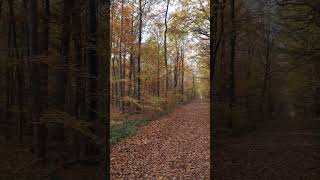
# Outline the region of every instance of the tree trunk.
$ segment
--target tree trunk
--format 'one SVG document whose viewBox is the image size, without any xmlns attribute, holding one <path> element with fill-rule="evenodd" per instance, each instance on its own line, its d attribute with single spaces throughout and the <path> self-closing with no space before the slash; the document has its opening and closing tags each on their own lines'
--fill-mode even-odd
<svg viewBox="0 0 320 180">
<path fill-rule="evenodd" d="M 97 58 L 97 26 L 96 4 L 96 0 L 90 0 L 89 3 L 89 37 L 88 58 L 88 67 L 90 79 L 89 80 L 89 87 L 88 91 L 89 95 L 89 121 L 91 121 L 94 125 L 91 129 L 94 133 L 98 117 L 97 114 L 98 107 L 97 109 L 97 79 L 98 75 Z M 92 148 L 89 144 L 88 151 L 89 154 L 93 153 L 96 153 L 96 150 L 93 146 Z"/>
<path fill-rule="evenodd" d="M 106 104 L 107 102 L 106 111 L 106 152 L 105 150 L 106 153 L 105 158 L 106 156 L 106 160 L 105 165 L 106 163 L 105 172 L 105 177 L 107 177 L 107 179 L 110 179 L 110 157 L 109 159 L 110 153 L 110 140 L 109 142 L 110 136 L 110 76 L 110 71 L 111 51 L 112 42 L 111 38 L 110 21 L 110 18 L 107 18 L 107 21 L 105 22 L 107 26 L 106 32 L 107 36 L 106 41 L 108 43 L 106 47 L 106 55 L 107 53 L 106 60 L 106 76 L 107 74 L 106 83 L 106 93 L 107 95 Z M 110 17 L 110 12 L 111 0 L 107 0 L 107 17 Z"/>
<path fill-rule="evenodd" d="M 82 79 L 81 75 L 83 74 L 82 69 L 82 48 L 81 27 L 81 11 L 80 0 L 74 0 L 74 5 L 72 17 L 73 39 L 75 51 L 76 62 L 76 72 L 78 72 L 76 76 L 76 86 L 75 95 L 74 114 L 79 120 L 80 116 L 80 107 L 84 102 L 82 101 L 83 99 L 81 91 L 82 87 Z M 80 159 L 80 155 L 85 153 L 83 149 L 81 149 L 80 142 L 81 138 L 78 132 L 74 131 L 73 132 L 73 138 L 75 153 L 75 159 L 78 160 Z"/>
<path fill-rule="evenodd" d="M 178 84 L 178 74 L 179 58 L 180 58 L 178 45 L 176 43 L 177 48 L 176 46 L 176 60 L 174 64 L 174 73 L 173 71 L 174 75 L 174 90 L 175 92 Z"/>
<path fill-rule="evenodd" d="M 0 20 L 2 17 L 2 8 L 3 0 L 0 0 Z"/>
<path fill-rule="evenodd" d="M 236 37 L 236 33 L 235 14 L 235 0 L 231 0 L 230 3 L 230 8 L 231 26 L 230 45 L 230 82 L 229 101 L 229 106 L 231 114 L 230 122 L 229 123 L 230 127 L 234 126 L 233 125 L 233 117 L 232 117 L 234 113 L 233 111 L 235 106 L 236 101 L 235 96 L 235 55 Z"/>
<path fill-rule="evenodd" d="M 41 92 L 41 87 L 45 83 L 40 81 L 45 78 L 45 74 L 41 74 L 46 70 L 44 69 L 40 70 L 42 67 L 36 62 L 32 62 L 32 82 L 33 106 L 32 104 L 33 110 L 32 109 L 33 117 L 33 139 L 34 151 L 37 158 L 45 158 L 46 152 L 46 126 L 40 122 L 40 113 L 46 108 L 46 104 L 42 100 L 44 97 L 46 101 L 46 98 L 43 92 Z M 29 0 L 28 2 L 29 8 L 28 6 L 29 12 L 29 31 L 30 43 L 32 59 L 34 60 L 39 53 L 38 28 L 38 4 L 37 0 Z"/>
<path fill-rule="evenodd" d="M 60 51 L 61 55 L 61 59 L 58 60 L 58 64 L 60 68 L 57 73 L 56 80 L 56 95 L 55 99 L 56 103 L 55 102 L 56 107 L 60 110 L 65 110 L 66 100 L 66 95 L 67 89 L 66 91 L 67 83 L 67 73 L 68 59 L 70 48 L 71 26 L 70 19 L 71 21 L 72 9 L 74 4 L 73 0 L 64 0 L 63 3 L 62 27 L 61 36 L 62 37 L 61 42 L 61 47 Z M 59 125 L 55 125 L 49 129 L 49 139 L 55 141 L 63 141 L 64 139 L 64 128 Z"/>
<path fill-rule="evenodd" d="M 265 69 L 263 83 L 262 91 L 261 95 L 260 114 L 261 112 L 264 116 L 261 117 L 263 118 L 267 117 L 264 115 L 268 115 L 269 117 L 269 102 L 269 90 L 270 80 L 269 76 L 271 68 L 270 50 L 271 50 L 272 43 L 271 36 L 271 32 L 270 27 L 271 29 L 270 22 L 270 17 L 269 19 L 270 14 L 268 13 L 267 12 L 266 23 L 266 33 L 267 33 L 265 37 L 266 50 L 265 55 Z"/>
<path fill-rule="evenodd" d="M 122 0 L 121 3 L 121 18 L 120 30 L 119 47 L 119 66 L 120 74 L 119 72 L 120 82 L 120 90 L 119 88 L 120 94 L 120 109 L 123 113 L 125 109 L 123 98 L 124 98 L 124 94 L 125 86 L 124 81 L 125 75 L 124 77 L 125 69 L 125 59 L 122 59 L 122 48 L 123 40 L 122 38 L 124 34 L 123 33 L 124 13 L 124 0 Z"/>
<path fill-rule="evenodd" d="M 62 36 L 61 44 L 61 48 L 60 52 L 62 57 L 59 61 L 59 65 L 61 69 L 57 76 L 57 92 L 56 97 L 57 102 L 56 104 L 59 109 L 63 109 L 65 104 L 66 96 L 66 88 L 65 90 L 67 79 L 67 69 L 68 59 L 70 48 L 71 23 L 70 23 L 72 12 L 73 0 L 64 0 L 63 3 L 63 10 L 62 25 L 61 38 Z"/>
<path fill-rule="evenodd" d="M 184 68 L 185 70 L 184 65 L 184 52 L 183 50 L 185 49 L 181 49 L 181 89 L 182 101 L 184 101 Z"/>
<path fill-rule="evenodd" d="M 159 43 L 157 43 L 158 45 L 158 51 L 157 66 L 157 83 L 156 92 L 158 97 L 160 97 L 160 47 Z"/>
<path fill-rule="evenodd" d="M 44 15 L 43 34 L 43 40 L 42 44 L 43 50 L 46 55 L 48 55 L 49 45 L 49 35 L 50 27 L 49 23 L 50 15 L 50 0 L 43 0 Z"/>
<path fill-rule="evenodd" d="M 137 99 L 139 104 L 141 105 L 141 52 L 142 34 L 142 18 L 143 14 L 142 5 L 142 0 L 139 0 L 139 29 L 138 46 L 138 50 L 137 67 Z M 138 105 L 137 110 L 139 113 L 141 110 L 141 109 Z"/>
<path fill-rule="evenodd" d="M 168 12 L 169 8 L 170 0 L 167 0 L 167 3 L 165 15 L 165 23 L 164 40 L 164 57 L 166 73 L 166 82 L 165 80 L 166 84 L 165 95 L 167 98 L 167 93 L 169 86 L 169 77 L 167 57 L 167 39 L 168 23 Z"/>
<path fill-rule="evenodd" d="M 22 66 L 23 68 L 23 63 L 22 61 L 16 66 L 17 69 L 16 73 L 17 79 L 17 91 L 18 111 L 19 109 L 18 116 L 18 139 L 21 144 L 23 141 L 23 125 L 24 123 L 23 114 L 23 71 Z M 16 32 L 16 26 L 14 8 L 13 8 L 15 0 L 8 0 L 9 12 L 9 22 L 10 30 L 12 33 L 10 32 L 10 35 L 14 35 L 10 38 L 12 41 L 12 47 L 8 47 L 17 49 Z M 17 52 L 16 57 L 18 57 L 19 56 Z M 2 3 L 1 1 L 0 4 Z"/>
<path fill-rule="evenodd" d="M 211 0 L 210 3 L 210 136 L 213 137 L 217 137 L 216 126 L 216 120 L 217 122 L 216 115 L 217 112 L 215 106 L 217 103 L 217 90 L 216 86 L 217 84 L 216 79 L 217 81 L 216 72 L 217 57 L 218 49 L 220 44 L 221 38 L 222 33 L 219 34 L 220 37 L 218 37 L 218 19 L 219 1 L 217 0 Z M 211 157 L 210 165 L 210 169 L 211 173 L 209 174 L 214 174 L 213 169 L 214 171 L 214 166 L 212 158 Z M 215 141 L 216 138 L 210 138 L 210 147 L 214 147 L 216 146 Z M 215 179 L 212 177 L 210 177 L 210 179 Z M 219 22 L 222 23 L 224 22 Z"/>
<path fill-rule="evenodd" d="M 134 93 L 135 91 L 132 87 L 132 85 L 135 85 L 135 79 L 134 74 L 135 74 L 134 70 L 135 72 L 134 60 L 135 56 L 134 58 L 134 49 L 132 45 L 130 49 L 129 70 L 129 75 L 128 92 L 128 96 L 130 97 L 134 97 Z M 134 17 L 132 13 L 131 20 L 131 35 L 134 36 Z M 131 110 L 130 103 L 130 101 L 128 104 L 128 105 Z M 133 44 L 133 40 L 131 43 Z"/>
</svg>

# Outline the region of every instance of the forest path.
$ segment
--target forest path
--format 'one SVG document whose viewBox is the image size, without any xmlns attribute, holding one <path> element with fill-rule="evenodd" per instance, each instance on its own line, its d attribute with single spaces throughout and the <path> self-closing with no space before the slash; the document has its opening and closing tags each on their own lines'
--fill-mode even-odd
<svg viewBox="0 0 320 180">
<path fill-rule="evenodd" d="M 214 173 L 215 173 L 216 180 L 247 180 L 319 180 L 320 176 L 320 122 L 318 121 L 292 120 L 294 119 L 282 120 L 281 119 L 268 122 L 263 127 L 259 127 L 256 131 L 242 137 L 233 137 L 217 144 L 216 154 L 214 155 L 215 161 Z"/>
<path fill-rule="evenodd" d="M 209 103 L 198 101 L 194 101 L 176 109 L 171 113 L 165 116 L 151 122 L 147 125 L 139 130 L 136 135 L 122 141 L 112 147 L 111 154 L 111 180 L 129 179 L 131 180 L 142 179 L 147 179 L 153 177 L 157 177 L 182 179 L 191 179 L 204 177 L 207 180 L 209 176 L 210 158 L 210 146 L 209 137 L 210 133 L 209 114 Z"/>
</svg>

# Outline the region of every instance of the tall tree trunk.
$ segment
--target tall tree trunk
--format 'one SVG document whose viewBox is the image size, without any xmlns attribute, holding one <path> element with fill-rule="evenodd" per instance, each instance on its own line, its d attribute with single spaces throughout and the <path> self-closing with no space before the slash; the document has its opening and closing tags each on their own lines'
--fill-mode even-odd
<svg viewBox="0 0 320 180">
<path fill-rule="evenodd" d="M 265 116 L 261 117 L 263 118 L 267 117 L 265 115 L 266 115 L 269 116 L 269 102 L 269 92 L 270 78 L 269 76 L 271 68 L 271 63 L 270 54 L 272 43 L 271 36 L 271 32 L 270 15 L 268 11 L 266 18 L 266 25 L 265 23 L 266 28 L 265 43 L 266 47 L 265 58 L 265 68 L 262 91 L 261 93 L 261 97 L 260 112 Z"/>
<path fill-rule="evenodd" d="M 88 67 L 90 79 L 89 82 L 89 120 L 93 122 L 97 120 L 97 78 L 98 74 L 97 69 L 97 49 L 96 51 L 97 45 L 97 25 L 96 4 L 96 0 L 90 0 L 89 3 L 89 34 L 89 38 L 88 59 Z"/>
<path fill-rule="evenodd" d="M 124 0 L 122 0 L 121 3 L 121 16 L 120 29 L 119 46 L 119 66 L 120 74 L 119 72 L 120 82 L 120 90 L 119 88 L 120 94 L 120 109 L 123 113 L 125 109 L 124 102 L 123 97 L 124 99 L 124 92 L 125 88 L 124 79 L 125 78 L 124 75 L 125 69 L 124 71 L 125 65 L 125 59 L 122 59 L 122 52 L 123 36 L 123 32 L 124 14 Z"/>
<path fill-rule="evenodd" d="M 231 0 L 230 3 L 230 8 L 231 26 L 230 45 L 230 85 L 229 100 L 229 104 L 231 115 L 232 116 L 233 116 L 233 112 L 235 105 L 236 101 L 235 94 L 235 55 L 236 39 L 236 35 L 235 8 L 235 0 Z M 233 117 L 231 117 L 230 120 L 230 127 L 234 126 L 233 125 Z"/>
<path fill-rule="evenodd" d="M 221 81 L 223 81 L 223 83 L 221 83 L 221 88 L 219 96 L 222 97 L 227 97 L 229 96 L 225 93 L 228 93 L 228 91 L 226 87 L 226 79 L 229 77 L 226 75 L 227 71 L 227 65 L 228 63 L 226 58 L 225 60 L 225 46 L 226 44 L 225 39 L 224 26 L 225 22 L 224 19 L 224 15 L 226 0 L 222 0 L 220 8 L 220 14 L 219 12 L 220 18 L 219 24 L 220 30 L 220 40 L 221 44 L 220 51 L 220 71 L 219 71 L 221 75 Z M 222 99 L 221 97 L 221 101 L 223 101 Z"/>
<path fill-rule="evenodd" d="M 15 3 L 11 0 L 8 0 L 8 10 L 9 8 L 8 22 L 9 26 L 8 31 L 8 53 L 8 57 L 13 57 L 14 55 L 14 50 L 16 47 L 16 42 L 14 32 L 15 34 L 15 20 L 13 7 L 13 3 Z M 14 68 L 10 66 L 7 69 L 7 77 L 8 87 L 7 92 L 8 98 L 7 96 L 8 107 L 13 103 L 14 92 L 12 91 L 14 86 L 14 82 L 13 84 L 14 78 Z M 9 113 L 9 109 L 8 108 L 8 113 Z"/>
<path fill-rule="evenodd" d="M 157 83 L 156 92 L 158 97 L 160 97 L 160 56 L 161 58 L 160 53 L 160 46 L 158 42 L 157 41 L 158 46 L 158 50 L 156 51 L 158 51 L 157 66 Z"/>
<path fill-rule="evenodd" d="M 5 118 L 8 122 L 9 119 L 11 119 L 10 107 L 12 104 L 13 90 L 12 92 L 13 82 L 13 77 L 12 72 L 13 74 L 13 68 L 10 66 L 9 65 L 6 69 L 6 74 L 5 72 L 7 84 L 6 95 L 6 103 Z M 8 21 L 9 27 L 8 25 L 7 44 L 8 49 L 7 53 L 8 59 L 12 58 L 13 54 L 12 55 L 13 44 L 12 46 L 13 41 L 12 37 L 13 32 L 13 28 L 12 23 L 13 25 L 12 5 L 12 1 L 9 0 L 8 3 L 9 9 L 9 13 L 7 21 Z"/>
<path fill-rule="evenodd" d="M 71 21 L 70 23 L 72 13 L 72 9 L 74 4 L 73 0 L 64 0 L 63 3 L 62 27 L 61 36 L 62 37 L 61 42 L 61 48 L 60 52 L 62 57 L 59 63 L 59 66 L 60 64 L 62 70 L 58 73 L 57 80 L 57 98 L 57 105 L 59 109 L 64 109 L 65 102 L 66 98 L 66 91 L 67 73 L 68 59 L 70 48 L 71 27 Z"/>
<path fill-rule="evenodd" d="M 48 109 L 48 64 L 46 63 L 39 63 L 39 74 L 37 75 L 39 79 L 40 87 L 40 93 L 35 96 L 40 96 L 39 101 L 40 99 L 40 112 L 42 112 Z M 46 19 L 44 23 L 44 32 L 43 37 L 44 43 L 46 43 L 43 48 L 39 48 L 39 52 L 41 50 L 40 54 L 46 54 L 46 56 L 48 52 L 49 34 L 49 26 L 50 8 L 49 1 L 47 1 L 45 7 L 44 19 Z M 43 125 L 42 123 L 40 131 L 40 136 L 45 136 L 40 138 L 42 139 L 42 140 L 44 144 L 44 148 L 46 148 L 47 134 L 48 132 L 47 127 L 44 123 Z"/>
<path fill-rule="evenodd" d="M 24 33 L 25 37 L 25 39 L 24 37 L 25 42 L 24 44 L 26 48 L 26 54 L 29 59 L 30 55 L 30 46 L 29 27 L 28 22 L 29 17 L 28 13 L 29 13 L 28 7 L 28 3 L 27 0 L 23 0 L 23 4 L 25 12 L 25 18 L 24 16 L 25 24 L 24 22 L 25 35 Z M 28 61 L 27 64 L 29 63 Z"/>
<path fill-rule="evenodd" d="M 126 47 L 127 49 L 126 43 L 124 43 L 124 47 L 123 60 L 123 66 L 122 71 L 123 69 L 122 76 L 122 80 L 123 78 L 122 84 L 123 82 L 122 87 L 122 111 L 124 114 L 125 110 L 125 101 L 124 99 L 126 95 L 126 82 L 125 84 L 126 80 L 125 82 L 126 78 Z"/>
<path fill-rule="evenodd" d="M 182 47 L 181 52 L 181 89 L 182 101 L 184 101 L 184 69 L 185 71 L 184 65 L 185 67 L 184 62 L 184 50 Z"/>
<path fill-rule="evenodd" d="M 82 87 L 82 79 L 81 75 L 83 74 L 82 67 L 82 48 L 81 27 L 81 7 L 80 0 L 75 0 L 73 7 L 74 5 L 72 16 L 73 41 L 75 50 L 76 64 L 76 76 L 76 86 L 74 110 L 74 114 L 79 120 L 80 116 L 80 106 L 85 102 L 82 102 L 83 99 L 81 91 Z M 75 159 L 78 160 L 80 159 L 80 155 L 83 154 L 80 144 L 80 140 L 79 133 L 75 131 L 73 133 L 73 138 L 75 153 Z"/>
<path fill-rule="evenodd" d="M 176 60 L 174 64 L 174 73 L 173 71 L 174 75 L 174 90 L 175 92 L 178 84 L 178 72 L 179 60 L 180 56 L 179 52 L 180 54 L 179 49 L 177 43 L 176 44 Z"/>
<path fill-rule="evenodd" d="M 142 23 L 143 23 L 142 19 L 143 17 L 142 0 L 139 0 L 139 29 L 138 46 L 138 50 L 137 67 L 137 99 L 139 104 L 141 105 L 141 52 L 142 34 Z M 140 113 L 141 109 L 139 106 L 137 109 L 138 113 L 139 111 Z"/>
<path fill-rule="evenodd" d="M 8 44 L 10 49 L 9 49 L 11 56 L 14 56 L 15 51 L 16 52 L 16 56 L 18 56 L 17 50 L 17 46 L 16 29 L 16 25 L 14 12 L 14 8 L 13 6 L 14 0 L 8 0 L 9 12 L 9 31 Z"/>
<path fill-rule="evenodd" d="M 107 180 L 111 179 L 110 178 L 110 157 L 109 159 L 110 153 L 110 140 L 109 142 L 110 136 L 110 76 L 110 70 L 111 52 L 112 42 L 111 38 L 110 19 L 110 14 L 111 0 L 107 0 L 107 21 L 105 22 L 107 27 L 106 32 L 107 36 L 106 41 L 108 43 L 106 47 L 106 55 L 107 53 L 106 60 L 106 76 L 107 74 L 106 83 L 106 92 L 107 96 L 106 103 L 107 103 L 106 110 L 106 136 L 106 154 L 105 156 L 106 158 L 105 177 L 107 177 Z"/>
<path fill-rule="evenodd" d="M 0 20 L 2 17 L 2 10 L 3 0 L 0 0 Z"/>
<path fill-rule="evenodd" d="M 113 84 L 112 93 L 112 98 L 113 96 L 115 106 L 117 106 L 117 88 L 115 80 L 116 82 L 116 76 L 115 61 L 115 57 L 112 57 L 112 73 L 113 81 L 112 86 Z"/>
<path fill-rule="evenodd" d="M 44 74 L 40 74 L 40 68 L 43 68 L 36 62 L 32 62 L 32 89 L 33 101 L 32 105 L 33 109 L 32 111 L 33 115 L 33 139 L 34 151 L 37 158 L 45 158 L 46 152 L 46 129 L 45 125 L 40 122 L 40 113 L 46 108 L 46 104 L 42 104 L 41 102 L 43 98 L 47 99 L 45 98 L 41 92 L 41 79 L 44 78 Z M 28 0 L 29 18 L 29 24 L 30 42 L 32 59 L 34 60 L 39 53 L 38 28 L 38 4 L 37 0 Z"/>
<path fill-rule="evenodd" d="M 70 21 L 72 13 L 72 8 L 74 3 L 73 0 L 64 0 L 63 3 L 62 27 L 61 34 L 62 39 L 61 40 L 61 47 L 60 51 L 61 55 L 61 59 L 58 60 L 59 67 L 56 78 L 56 95 L 55 99 L 56 103 L 55 102 L 56 107 L 60 110 L 65 110 L 66 100 L 67 75 L 68 59 L 70 48 L 71 25 Z M 63 141 L 64 139 L 64 128 L 60 126 L 54 126 L 49 129 L 49 138 L 50 140 L 59 141 Z"/>
<path fill-rule="evenodd" d="M 46 55 L 48 55 L 49 45 L 49 35 L 50 27 L 49 23 L 50 15 L 50 0 L 42 0 L 43 2 L 44 13 L 44 17 L 43 20 L 44 18 L 43 31 L 43 40 L 42 44 L 43 50 Z"/>
<path fill-rule="evenodd" d="M 134 66 L 134 60 L 133 51 L 132 49 L 130 53 L 129 64 L 129 75 L 128 90 L 128 96 L 132 97 L 135 95 L 131 92 L 133 92 L 132 89 L 133 80 Z M 130 103 L 127 105 L 130 106 Z"/>
<path fill-rule="evenodd" d="M 165 82 L 166 82 L 165 88 L 166 86 L 165 93 L 166 98 L 167 96 L 167 92 L 169 88 L 169 75 L 168 68 L 167 51 L 167 39 L 168 23 L 168 12 L 169 8 L 170 0 L 167 0 L 167 3 L 165 15 L 165 23 L 164 40 L 164 59 L 165 63 L 166 77 L 165 76 L 166 80 Z"/>
<path fill-rule="evenodd" d="M 130 97 L 134 97 L 134 93 L 135 91 L 132 87 L 132 85 L 135 85 L 135 80 L 133 79 L 135 79 L 134 75 L 135 71 L 134 73 L 135 68 L 134 63 L 134 49 L 132 45 L 130 49 L 129 70 L 129 75 L 128 92 L 128 96 Z M 133 37 L 134 35 L 134 17 L 132 13 L 131 20 L 131 32 L 130 32 Z M 128 104 L 128 105 L 131 110 L 130 103 L 130 101 Z M 131 43 L 133 44 L 133 40 Z"/>
<path fill-rule="evenodd" d="M 192 81 L 192 98 L 194 98 L 196 94 L 195 88 L 196 90 L 195 78 L 196 78 L 195 74 L 193 74 Z"/>
<path fill-rule="evenodd" d="M 216 97 L 216 92 L 215 92 L 217 88 L 215 87 L 216 83 L 216 65 L 217 49 L 218 51 L 217 44 L 217 30 L 218 22 L 217 24 L 218 12 L 218 4 L 219 4 L 218 0 L 211 0 L 210 3 L 210 137 L 216 137 L 215 120 L 216 122 L 215 115 L 216 117 L 215 105 L 217 100 Z M 213 160 L 211 157 L 210 164 L 210 171 L 211 176 L 214 174 L 214 167 Z M 210 148 L 215 147 L 214 140 L 214 138 L 210 138 Z M 193 85 L 194 83 L 195 79 L 193 77 Z M 210 179 L 214 179 L 213 177 L 210 177 Z"/>
<path fill-rule="evenodd" d="M 23 116 L 23 71 L 22 66 L 23 68 L 23 63 L 22 61 L 16 66 L 17 70 L 16 74 L 17 78 L 17 91 L 18 111 L 19 109 L 18 116 L 18 139 L 21 144 L 23 141 L 23 121 L 24 123 Z M 11 48 L 17 49 L 16 32 L 16 26 L 14 9 L 14 5 L 15 1 L 13 0 L 8 0 L 9 12 L 9 21 L 10 31 L 12 31 L 12 33 L 10 33 L 12 36 L 11 41 L 12 39 L 12 46 Z M 18 53 L 16 55 L 18 58 Z"/>
</svg>

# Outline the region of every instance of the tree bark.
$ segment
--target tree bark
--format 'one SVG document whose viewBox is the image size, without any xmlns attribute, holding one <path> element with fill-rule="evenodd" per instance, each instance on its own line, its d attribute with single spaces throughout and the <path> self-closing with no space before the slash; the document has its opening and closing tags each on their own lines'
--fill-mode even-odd
<svg viewBox="0 0 320 180">
<path fill-rule="evenodd" d="M 125 85 L 124 81 L 125 77 L 125 58 L 122 59 L 123 55 L 121 54 L 123 54 L 122 50 L 123 52 L 122 46 L 123 42 L 123 38 L 122 38 L 124 34 L 123 34 L 124 12 L 124 0 L 122 0 L 121 3 L 121 18 L 120 30 L 119 47 L 119 66 L 120 74 L 119 72 L 120 80 L 120 109 L 123 113 L 125 110 L 125 106 L 123 98 L 124 98 Z"/>
<path fill-rule="evenodd" d="M 60 68 L 57 73 L 56 80 L 56 88 L 55 103 L 56 107 L 60 110 L 66 110 L 66 97 L 67 89 L 66 91 L 67 83 L 67 75 L 68 59 L 70 48 L 71 26 L 71 22 L 70 22 L 72 14 L 73 4 L 74 6 L 74 0 L 64 0 L 63 3 L 62 27 L 61 32 L 61 50 L 60 48 L 61 59 L 58 59 L 58 64 Z M 56 125 L 49 128 L 49 139 L 55 141 L 63 141 L 64 139 L 64 128 L 59 125 Z"/>
<path fill-rule="evenodd" d="M 50 28 L 49 21 L 51 12 L 50 11 L 50 0 L 43 0 L 44 15 L 43 34 L 43 42 L 42 44 L 44 53 L 47 55 L 48 55 L 49 45 L 49 38 Z"/>
<path fill-rule="evenodd" d="M 272 43 L 271 36 L 271 32 L 270 15 L 271 14 L 267 13 L 266 20 L 266 25 L 265 23 L 266 28 L 265 43 L 266 47 L 265 58 L 265 68 L 262 91 L 261 96 L 260 113 L 264 114 L 263 118 L 267 117 L 265 116 L 266 114 L 269 118 L 269 114 L 270 108 L 269 110 L 270 104 L 269 106 L 270 100 L 270 80 L 269 76 L 271 69 L 271 63 L 270 54 Z"/>
<path fill-rule="evenodd" d="M 233 112 L 235 105 L 236 101 L 235 94 L 235 56 L 236 38 L 236 31 L 235 12 L 235 0 L 231 0 L 230 3 L 230 8 L 231 26 L 230 45 L 230 81 L 229 100 L 229 106 L 231 114 L 230 122 L 229 124 L 231 128 L 233 125 L 233 119 L 232 117 L 234 112 Z"/>
<path fill-rule="evenodd" d="M 138 46 L 138 50 L 137 67 L 137 99 L 139 104 L 141 105 L 141 53 L 142 35 L 142 23 L 143 23 L 142 19 L 143 17 L 142 0 L 139 0 L 139 29 Z M 141 110 L 141 109 L 138 105 L 137 110 L 139 113 Z"/>
<path fill-rule="evenodd" d="M 83 99 L 81 91 L 83 89 L 81 76 L 83 72 L 82 71 L 82 48 L 81 27 L 81 9 L 80 0 L 75 0 L 74 2 L 72 14 L 72 24 L 73 40 L 75 51 L 76 63 L 75 61 L 76 67 L 76 72 L 78 72 L 76 76 L 75 102 L 74 107 L 73 114 L 79 119 L 81 115 L 80 114 L 80 107 L 84 102 L 82 101 Z M 83 150 L 79 144 L 84 142 L 80 141 L 84 138 L 81 138 L 78 132 L 74 131 L 73 130 L 73 135 L 75 154 L 75 159 L 79 161 L 81 154 L 84 154 Z"/>
<path fill-rule="evenodd" d="M 167 39 L 168 23 L 168 12 L 169 8 L 170 0 L 167 0 L 167 3 L 165 15 L 165 23 L 164 40 L 164 57 L 166 73 L 166 78 L 165 76 L 166 80 L 166 85 L 165 95 L 167 98 L 167 92 L 169 88 L 169 77 L 167 57 Z"/>
<path fill-rule="evenodd" d="M 43 98 L 44 94 L 41 90 L 41 85 L 44 85 L 41 82 L 42 78 L 45 78 L 45 74 L 42 74 L 41 66 L 37 62 L 33 61 L 32 66 L 32 80 L 33 84 L 32 85 L 33 103 L 32 108 L 33 106 L 33 118 L 34 122 L 33 123 L 33 141 L 34 151 L 37 158 L 45 158 L 46 152 L 46 126 L 40 122 L 40 114 L 46 107 L 47 105 L 43 100 L 41 104 L 42 99 L 48 97 L 44 97 Z M 34 60 L 39 53 L 38 29 L 38 4 L 37 0 L 28 0 L 29 18 L 29 26 L 31 53 L 32 60 Z"/>
<path fill-rule="evenodd" d="M 97 68 L 97 49 L 96 51 L 97 45 L 97 34 L 96 36 L 97 31 L 97 27 L 96 6 L 96 0 L 90 0 L 89 3 L 89 38 L 90 36 L 88 51 L 88 67 L 90 79 L 89 82 L 89 94 L 90 98 L 89 103 L 89 120 L 92 121 L 96 121 L 97 119 L 97 112 L 96 114 L 97 108 L 97 75 L 98 77 Z"/>
<path fill-rule="evenodd" d="M 184 101 L 184 69 L 185 71 L 184 64 L 184 49 L 181 49 L 181 89 L 182 101 Z"/>
<path fill-rule="evenodd" d="M 106 103 L 107 103 L 106 110 L 106 150 L 105 152 L 106 152 L 105 158 L 106 156 L 105 178 L 106 176 L 108 180 L 110 179 L 110 157 L 109 159 L 110 153 L 110 140 L 109 142 L 110 136 L 110 76 L 110 70 L 111 52 L 112 42 L 111 38 L 110 19 L 110 14 L 111 0 L 108 0 L 107 3 L 107 21 L 105 22 L 107 26 L 106 32 L 107 36 L 106 41 L 108 43 L 106 47 L 106 55 L 107 53 L 106 60 L 106 76 L 107 74 L 106 83 L 106 92 L 107 96 Z"/>
</svg>

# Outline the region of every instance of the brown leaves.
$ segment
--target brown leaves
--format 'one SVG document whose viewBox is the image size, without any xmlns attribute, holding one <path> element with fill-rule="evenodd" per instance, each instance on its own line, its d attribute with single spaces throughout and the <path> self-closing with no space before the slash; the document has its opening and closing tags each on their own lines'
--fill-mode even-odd
<svg viewBox="0 0 320 180">
<path fill-rule="evenodd" d="M 320 172 L 319 164 L 320 164 L 319 152 L 320 146 L 318 133 L 308 133 L 312 127 L 319 127 L 319 125 L 307 125 L 304 119 L 301 122 L 296 124 L 292 121 L 284 122 L 275 121 L 274 124 L 264 124 L 264 128 L 260 127 L 257 131 L 246 136 L 227 139 L 216 148 L 215 153 L 215 160 L 214 171 L 216 180 L 247 179 L 290 179 L 294 180 L 303 179 L 318 179 Z"/>
<path fill-rule="evenodd" d="M 178 179 L 182 178 L 189 179 L 204 177 L 208 180 L 209 174 L 209 160 L 210 156 L 209 143 L 209 111 L 208 104 L 195 102 L 189 104 L 176 109 L 174 112 L 159 119 L 152 121 L 146 126 L 141 128 L 136 135 L 121 142 L 112 148 L 111 157 L 111 179 L 152 179 L 152 177 L 159 179 L 171 179 L 174 177 Z"/>
</svg>

